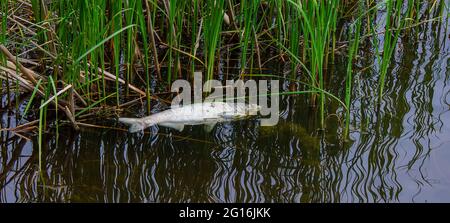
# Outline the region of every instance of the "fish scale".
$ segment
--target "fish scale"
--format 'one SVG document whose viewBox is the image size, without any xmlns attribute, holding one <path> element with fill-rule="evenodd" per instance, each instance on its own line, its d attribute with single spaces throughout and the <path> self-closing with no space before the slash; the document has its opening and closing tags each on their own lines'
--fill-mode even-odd
<svg viewBox="0 0 450 223">
<path fill-rule="evenodd" d="M 206 130 L 211 131 L 216 124 L 220 122 L 231 121 L 240 119 L 254 115 L 262 108 L 260 106 L 253 104 L 237 103 L 215 102 L 206 102 L 204 103 L 199 103 L 176 107 L 142 118 L 119 118 L 119 121 L 130 126 L 128 131 L 132 133 L 141 131 L 150 126 L 157 125 L 175 129 L 179 131 L 183 130 L 185 125 L 206 125 Z"/>
</svg>

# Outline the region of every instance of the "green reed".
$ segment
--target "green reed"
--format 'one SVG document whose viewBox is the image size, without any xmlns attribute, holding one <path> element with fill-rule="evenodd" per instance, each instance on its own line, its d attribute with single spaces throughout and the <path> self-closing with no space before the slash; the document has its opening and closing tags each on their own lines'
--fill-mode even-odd
<svg viewBox="0 0 450 223">
<path fill-rule="evenodd" d="M 125 73 L 125 79 L 127 85 L 132 80 L 133 70 L 134 70 L 132 65 L 133 63 L 135 52 L 135 47 L 134 42 L 136 34 L 136 30 L 134 27 L 127 30 L 124 35 L 125 41 L 125 47 L 123 48 L 125 55 L 124 54 L 125 60 L 125 65 L 124 63 Z M 133 24 L 134 20 L 135 14 L 133 10 L 135 6 L 136 2 L 137 1 L 126 1 L 122 2 L 124 3 L 123 7 L 131 10 L 125 10 L 124 13 L 124 17 L 125 25 L 129 25 Z M 125 88 L 125 95 L 129 96 L 129 88 Z"/>
<path fill-rule="evenodd" d="M 149 36 L 153 36 L 152 34 L 148 34 L 147 29 L 147 25 L 145 20 L 145 16 L 143 12 L 144 8 L 142 1 L 138 1 L 135 5 L 135 11 L 137 15 L 136 17 L 137 21 L 136 22 L 139 26 L 140 33 L 142 38 L 143 45 L 143 49 L 140 51 L 143 51 L 144 56 L 143 61 L 144 67 L 146 91 L 145 90 L 147 101 L 147 111 L 149 114 L 150 110 L 150 81 L 149 60 L 150 60 L 149 53 L 149 46 L 148 42 Z"/>
<path fill-rule="evenodd" d="M 111 87 L 106 83 L 103 71 L 107 70 L 106 58 L 112 58 L 114 73 L 116 77 L 115 83 L 116 99 L 116 103 L 119 104 L 120 95 L 119 78 L 123 78 L 126 84 L 130 83 L 134 78 L 134 72 L 132 64 L 135 64 L 135 53 L 137 50 L 137 41 L 138 29 L 144 38 L 143 45 L 145 49 L 148 47 L 142 6 L 142 2 L 138 1 L 131 1 L 127 2 L 117 1 L 61 1 L 51 9 L 55 11 L 60 15 L 61 19 L 57 22 L 58 27 L 57 34 L 57 40 L 61 42 L 61 47 L 58 53 L 59 58 L 71 61 L 64 68 L 62 72 L 65 81 L 74 85 L 90 103 L 95 103 L 97 100 L 107 96 L 107 88 Z M 148 68 L 148 55 L 147 50 L 142 50 L 144 55 L 141 62 Z M 121 73 L 121 66 L 124 66 L 125 73 Z M 107 49 L 110 49 L 111 55 L 106 55 Z M 125 88 L 125 94 L 129 93 L 127 88 Z M 147 68 L 145 76 L 149 76 Z M 133 27 L 137 24 L 141 25 L 138 27 Z M 82 73 L 83 77 L 79 74 Z"/>
<path fill-rule="evenodd" d="M 364 3 L 360 2 L 358 6 L 358 16 L 353 23 L 350 28 L 349 33 L 349 38 L 353 38 L 350 41 L 350 45 L 348 53 L 348 57 L 347 72 L 345 88 L 345 104 L 347 108 L 345 118 L 344 137 L 348 137 L 349 132 L 350 118 L 351 95 L 352 93 L 353 69 L 353 62 L 355 58 L 356 58 L 358 54 L 359 44 L 361 40 L 361 30 L 363 15 L 364 7 Z"/>
<path fill-rule="evenodd" d="M 405 20 L 402 17 L 402 1 L 398 1 L 386 0 L 386 11 L 385 30 L 383 44 L 383 51 L 381 59 L 381 64 L 379 81 L 378 102 L 380 103 L 383 96 L 385 84 L 386 77 L 391 60 L 392 57 L 397 44 L 398 39 Z M 409 7 L 413 7 L 410 4 Z M 412 3 L 410 1 L 408 4 Z"/>
<path fill-rule="evenodd" d="M 191 41 L 190 54 L 194 56 L 196 55 L 196 52 L 198 48 L 198 44 L 199 38 L 198 34 L 199 28 L 201 31 L 202 22 L 204 22 L 200 19 L 199 6 L 199 1 L 197 0 L 192 0 L 194 1 L 190 1 L 190 8 L 192 9 L 192 13 L 187 13 L 191 15 L 190 18 L 190 31 Z M 194 74 L 196 67 L 195 59 L 191 59 L 191 63 L 190 61 L 191 66 L 190 73 Z"/>
<path fill-rule="evenodd" d="M 305 54 L 309 60 L 311 74 L 309 78 L 311 84 L 321 89 L 325 89 L 324 82 L 324 73 L 325 59 L 329 53 L 327 49 L 329 45 L 336 26 L 339 6 L 339 1 L 310 1 L 304 2 L 299 0 L 295 1 L 289 0 L 290 4 L 295 7 L 298 18 L 301 18 L 301 24 L 304 41 L 304 47 Z M 324 128 L 325 98 L 325 94 L 321 93 L 319 94 L 320 126 Z M 315 104 L 316 98 L 314 95 L 311 102 Z"/>
<path fill-rule="evenodd" d="M 7 26 L 8 8 L 8 1 L 1 1 L 0 4 L 1 21 L 1 25 L 0 30 L 1 28 L 0 37 L 0 44 L 4 44 L 6 42 L 7 36 Z M 3 58 L 3 54 L 1 57 Z"/>
<path fill-rule="evenodd" d="M 119 75 L 121 60 L 120 62 L 121 50 L 121 35 L 118 35 L 113 38 L 113 52 L 115 72 L 116 77 L 115 81 L 116 93 L 116 102 L 118 106 L 120 104 L 119 83 L 118 78 L 119 80 Z M 121 29 L 122 25 L 122 0 L 112 1 L 112 6 L 111 10 L 113 15 L 114 15 L 111 20 L 112 21 L 111 32 L 114 32 Z"/>
<path fill-rule="evenodd" d="M 289 19 L 290 23 L 289 27 L 289 48 L 293 56 L 300 58 L 300 44 L 301 28 L 300 26 L 302 19 L 299 14 L 300 13 L 296 13 L 296 9 L 294 8 L 290 8 Z M 291 63 L 291 79 L 295 79 L 297 75 L 297 63 Z M 308 37 L 304 36 L 304 42 L 306 42 Z M 306 49 L 307 45 L 305 43 L 304 45 L 304 49 Z M 293 60 L 292 57 L 291 60 Z M 303 62 L 305 62 L 304 59 Z"/>
<path fill-rule="evenodd" d="M 286 28 L 286 22 L 285 15 L 284 11 L 286 7 L 285 5 L 286 5 L 284 0 L 278 0 L 274 1 L 274 8 L 276 21 L 276 25 L 277 29 L 276 30 L 277 34 L 276 35 L 278 39 L 282 45 L 285 45 L 286 37 L 287 33 Z"/>
<path fill-rule="evenodd" d="M 171 0 L 173 1 L 163 0 L 168 15 L 168 19 L 167 30 L 168 28 L 167 37 L 169 47 L 168 54 L 168 65 L 167 82 L 170 83 L 172 82 L 172 76 L 178 73 L 181 77 L 181 70 L 180 57 L 179 53 L 176 49 L 180 48 L 181 39 L 181 35 L 182 25 L 184 14 L 184 8 L 186 4 L 186 1 L 180 0 Z"/>
<path fill-rule="evenodd" d="M 260 0 L 243 0 L 240 5 L 241 5 L 240 13 L 241 17 L 240 19 L 241 29 L 240 41 L 241 55 L 241 75 L 247 66 L 247 57 L 249 46 L 251 45 L 253 46 L 254 41 L 252 41 L 254 35 L 255 26 L 257 23 L 257 19 L 258 7 L 260 4 Z"/>
<path fill-rule="evenodd" d="M 219 0 L 215 1 L 208 1 L 207 6 L 206 5 L 207 11 L 205 17 L 204 25 L 203 30 L 204 28 L 205 57 L 207 73 L 206 80 L 209 80 L 213 79 L 215 61 L 215 57 L 217 52 L 218 47 L 220 44 L 220 33 L 222 29 L 222 25 L 224 16 L 224 0 Z"/>
<path fill-rule="evenodd" d="M 50 92 L 54 89 L 54 85 L 53 80 L 50 80 L 45 89 L 45 94 L 43 98 L 42 100 L 41 98 L 41 105 L 39 109 L 39 115 L 38 136 L 38 149 L 39 169 L 40 173 L 42 170 L 42 158 L 43 142 L 44 132 L 46 131 L 47 127 L 48 104 L 49 103 L 45 103 L 50 97 Z M 55 102 L 57 108 L 57 97 L 54 98 Z"/>
<path fill-rule="evenodd" d="M 19 11 L 13 9 L 19 5 L 18 1 L 0 1 L 1 27 L 0 42 L 10 49 L 17 46 L 35 47 L 36 58 L 42 66 L 35 66 L 36 72 L 45 77 L 40 80 L 38 88 L 44 89 L 50 82 L 55 84 L 48 91 L 48 96 L 56 94 L 61 86 L 72 85 L 77 97 L 64 94 L 59 102 L 74 101 L 74 106 L 68 105 L 77 117 L 98 106 L 105 106 L 113 102 L 117 107 L 126 100 L 135 99 L 137 93 L 141 96 L 145 93 L 147 105 L 146 109 L 149 113 L 151 91 L 165 89 L 178 77 L 186 77 L 200 68 L 206 71 L 206 80 L 213 79 L 218 63 L 221 49 L 226 47 L 230 55 L 240 55 L 238 72 L 242 75 L 248 67 L 252 71 L 256 57 L 260 68 L 267 61 L 261 61 L 261 55 L 269 51 L 278 55 L 270 55 L 272 61 L 288 62 L 291 69 L 289 79 L 311 95 L 309 99 L 310 104 L 319 108 L 320 127 L 324 127 L 326 101 L 331 98 L 326 82 L 329 78 L 328 65 L 333 63 L 337 43 L 348 59 L 345 86 L 345 108 L 349 108 L 352 100 L 353 62 L 358 52 L 359 41 L 370 36 L 380 64 L 378 93 L 380 101 L 385 90 L 385 84 L 400 34 L 407 27 L 420 23 L 424 13 L 431 17 L 442 16 L 448 7 L 445 1 L 422 2 L 417 0 L 399 1 L 389 0 L 341 1 L 265 0 L 249 1 L 219 0 L 215 1 L 195 0 L 191 1 L 173 0 L 103 0 L 93 1 L 69 0 L 53 1 L 25 0 L 31 4 L 31 15 L 21 16 L 29 19 L 30 29 L 34 34 L 30 38 L 22 33 L 22 27 L 10 32 L 9 28 L 20 27 L 9 21 L 7 13 Z M 385 16 L 384 27 L 375 27 L 379 19 L 378 14 Z M 154 82 L 157 86 L 151 86 L 154 72 L 165 82 Z M 349 23 L 351 35 L 342 35 L 348 39 L 341 39 L 340 32 L 346 32 Z M 232 21 L 225 26 L 224 11 Z M 348 130 L 350 112 L 346 110 L 346 125 Z M 3 88 L 5 79 L 14 86 L 14 82 L 7 77 L 0 82 Z M 42 97 L 40 93 L 33 92 L 33 97 Z M 30 39 L 38 43 L 31 45 Z M 182 63 L 190 64 L 186 69 Z M 10 36 L 17 33 L 15 40 Z M 139 91 L 129 87 L 134 85 Z M 367 9 L 363 14 L 361 8 Z M 57 118 L 63 117 L 60 112 Z"/>
</svg>

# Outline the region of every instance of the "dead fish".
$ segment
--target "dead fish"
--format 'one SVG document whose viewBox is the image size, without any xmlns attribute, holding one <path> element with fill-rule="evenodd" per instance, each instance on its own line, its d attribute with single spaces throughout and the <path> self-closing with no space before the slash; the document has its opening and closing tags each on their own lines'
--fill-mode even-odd
<svg viewBox="0 0 450 223">
<path fill-rule="evenodd" d="M 261 107 L 255 104 L 236 103 L 216 102 L 206 102 L 204 103 L 197 103 L 184 106 L 179 106 L 142 118 L 119 118 L 120 122 L 130 125 L 129 132 L 133 133 L 141 131 L 150 126 L 157 125 L 172 128 L 181 131 L 183 130 L 185 125 L 205 125 L 205 129 L 209 132 L 219 122 L 231 121 L 240 119 L 255 115 L 260 111 Z"/>
</svg>

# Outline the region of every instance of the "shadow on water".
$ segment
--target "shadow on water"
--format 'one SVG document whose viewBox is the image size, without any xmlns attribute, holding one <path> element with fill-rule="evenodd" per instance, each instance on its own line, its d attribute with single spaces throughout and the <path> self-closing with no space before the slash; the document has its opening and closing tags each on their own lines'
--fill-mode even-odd
<svg viewBox="0 0 450 223">
<path fill-rule="evenodd" d="M 417 27 L 417 33 L 413 32 L 401 37 L 395 57 L 395 65 L 391 67 L 386 83 L 386 93 L 380 106 L 376 104 L 379 66 L 372 52 L 367 52 L 357 65 L 361 68 L 355 77 L 351 110 L 351 127 L 350 140 L 342 141 L 343 130 L 339 118 L 343 111 L 337 102 L 329 101 L 327 107 L 326 131 L 322 134 L 316 132 L 315 111 L 307 106 L 307 99 L 302 96 L 282 96 L 280 122 L 276 127 L 260 127 L 257 120 L 245 120 L 237 122 L 219 124 L 211 133 L 207 133 L 200 127 L 190 127 L 180 133 L 164 128 L 151 128 L 147 134 L 133 134 L 112 129 L 84 128 L 78 134 L 61 127 L 59 134 L 46 134 L 42 153 L 43 171 L 39 173 L 38 162 L 38 147 L 36 139 L 28 140 L 9 131 L 0 131 L 0 202 L 82 201 L 93 202 L 371 202 L 450 201 L 450 150 L 450 124 L 449 103 L 450 49 L 447 30 L 449 24 L 429 23 Z M 337 63 L 328 81 L 328 86 L 336 86 L 332 93 L 340 98 L 344 98 L 344 73 L 346 58 L 341 58 Z M 6 96 L 1 100 L 1 129 L 16 126 L 25 102 L 19 102 L 20 109 L 7 109 Z M 115 126 L 109 122 L 104 125 Z"/>
</svg>

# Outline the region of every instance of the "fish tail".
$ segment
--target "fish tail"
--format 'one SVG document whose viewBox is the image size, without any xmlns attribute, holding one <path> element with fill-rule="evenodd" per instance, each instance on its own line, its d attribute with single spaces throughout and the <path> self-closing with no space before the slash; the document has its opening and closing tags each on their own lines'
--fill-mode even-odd
<svg viewBox="0 0 450 223">
<path fill-rule="evenodd" d="M 119 122 L 121 122 L 125 124 L 130 125 L 129 130 L 130 133 L 133 133 L 141 131 L 145 129 L 146 127 L 146 126 L 142 119 L 138 118 L 119 118 Z"/>
</svg>

